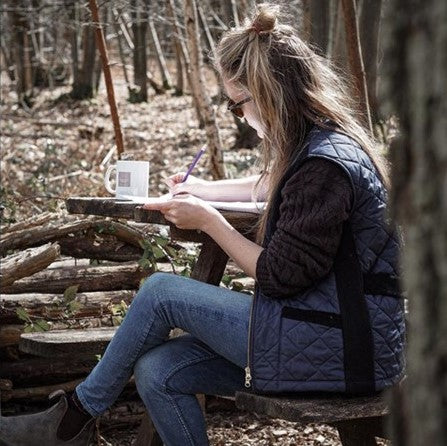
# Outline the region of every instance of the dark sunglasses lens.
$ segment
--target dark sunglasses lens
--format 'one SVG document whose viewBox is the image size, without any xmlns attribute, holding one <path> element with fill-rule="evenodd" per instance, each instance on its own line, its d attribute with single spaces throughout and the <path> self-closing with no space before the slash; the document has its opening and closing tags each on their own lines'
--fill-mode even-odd
<svg viewBox="0 0 447 446">
<path fill-rule="evenodd" d="M 228 110 L 232 112 L 233 114 L 239 118 L 243 118 L 244 117 L 244 113 L 241 107 L 240 106 L 236 107 L 234 107 L 236 104 L 233 100 L 229 99 L 228 102 Z"/>
<path fill-rule="evenodd" d="M 244 113 L 241 107 L 236 107 L 231 110 L 233 114 L 239 118 L 243 118 L 244 117 Z"/>
</svg>

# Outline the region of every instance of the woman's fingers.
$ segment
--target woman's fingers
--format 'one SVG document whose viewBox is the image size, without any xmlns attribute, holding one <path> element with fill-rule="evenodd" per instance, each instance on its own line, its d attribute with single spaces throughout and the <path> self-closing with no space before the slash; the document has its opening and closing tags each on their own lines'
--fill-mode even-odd
<svg viewBox="0 0 447 446">
<path fill-rule="evenodd" d="M 181 183 L 183 180 L 185 173 L 181 172 L 174 174 L 164 179 L 165 184 L 170 188 L 174 187 L 177 184 Z"/>
</svg>

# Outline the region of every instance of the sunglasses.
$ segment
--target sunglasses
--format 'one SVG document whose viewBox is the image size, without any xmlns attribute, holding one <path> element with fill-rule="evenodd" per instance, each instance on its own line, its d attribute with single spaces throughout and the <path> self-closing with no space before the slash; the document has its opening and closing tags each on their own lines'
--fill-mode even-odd
<svg viewBox="0 0 447 446">
<path fill-rule="evenodd" d="M 244 118 L 244 113 L 242 109 L 242 105 L 246 103 L 251 101 L 252 100 L 251 96 L 246 98 L 236 103 L 232 99 L 228 99 L 227 106 L 227 110 L 231 112 L 237 117 L 240 119 Z"/>
</svg>

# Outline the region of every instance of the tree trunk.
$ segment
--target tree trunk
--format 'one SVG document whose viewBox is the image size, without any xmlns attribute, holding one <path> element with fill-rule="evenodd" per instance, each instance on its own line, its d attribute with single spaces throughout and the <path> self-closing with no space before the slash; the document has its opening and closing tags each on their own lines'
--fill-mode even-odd
<svg viewBox="0 0 447 446">
<path fill-rule="evenodd" d="M 379 43 L 380 24 L 382 4 L 382 0 L 362 0 L 362 6 L 360 18 L 360 33 L 363 59 L 366 76 L 368 99 L 372 119 L 375 124 L 378 120 L 377 78 Z"/>
<path fill-rule="evenodd" d="M 356 91 L 355 93 L 359 100 L 359 111 L 362 115 L 362 121 L 369 129 L 372 134 L 373 131 L 369 108 L 366 78 L 363 62 L 362 51 L 360 43 L 355 0 L 342 0 L 342 4 L 344 13 L 346 36 L 347 48 L 350 68 L 353 78 Z"/>
<path fill-rule="evenodd" d="M 149 27 L 153 44 L 158 65 L 159 65 L 160 72 L 164 89 L 170 89 L 172 82 L 162 50 L 158 37 L 158 36 L 152 16 L 150 16 L 149 21 Z"/>
<path fill-rule="evenodd" d="M 147 22 L 147 6 L 144 0 L 131 0 L 131 6 L 132 28 L 134 48 L 133 54 L 134 80 L 135 88 L 130 97 L 130 102 L 147 102 L 148 97 L 147 92 L 147 57 L 146 44 Z"/>
<path fill-rule="evenodd" d="M 181 62 L 185 70 L 189 85 L 192 91 L 195 85 L 192 78 L 189 54 L 183 39 L 183 34 L 178 21 L 177 16 L 175 9 L 175 0 L 167 0 L 167 6 L 169 13 L 172 18 L 175 35 L 174 38 L 177 43 L 181 58 Z M 202 113 L 201 108 L 197 100 L 197 96 L 193 90 L 192 92 L 192 97 L 195 110 L 196 110 L 197 118 L 199 122 L 199 127 L 203 129 L 204 123 L 204 118 L 201 113 Z"/>
<path fill-rule="evenodd" d="M 318 47 L 323 55 L 327 54 L 329 39 L 330 23 L 331 19 L 330 15 L 331 3 L 329 0 L 309 0 L 309 10 L 311 23 L 310 26 L 310 42 Z"/>
<path fill-rule="evenodd" d="M 95 84 L 96 86 L 95 75 L 96 47 L 94 26 L 90 23 L 89 23 L 84 26 L 82 36 L 82 65 L 77 79 L 75 78 L 70 95 L 72 98 L 80 100 L 94 97 L 96 93 Z"/>
<path fill-rule="evenodd" d="M 112 21 L 113 25 L 119 52 L 123 73 L 123 74 L 128 92 L 130 91 L 130 82 L 127 70 L 126 63 L 126 57 L 123 46 L 122 39 L 123 33 L 121 28 L 119 25 L 119 16 L 118 12 L 114 9 L 112 9 Z"/>
<path fill-rule="evenodd" d="M 11 9 L 11 20 L 13 31 L 14 59 L 16 70 L 15 76 L 16 80 L 16 88 L 19 105 L 31 106 L 31 99 L 33 95 L 31 52 L 30 29 L 28 20 L 24 12 L 27 8 L 25 2 L 23 0 L 19 1 L 10 1 Z"/>
<path fill-rule="evenodd" d="M 193 95 L 196 95 L 196 100 L 200 107 L 201 115 L 204 119 L 208 147 L 207 148 L 210 158 L 210 168 L 214 179 L 225 178 L 225 171 L 221 149 L 222 145 L 221 143 L 219 129 L 216 121 L 215 112 L 207 93 L 205 78 L 203 72 L 203 67 L 200 48 L 200 43 L 197 10 L 195 0 L 184 0 L 185 14 L 185 22 L 187 37 L 188 48 L 191 59 L 190 67 L 192 72 L 190 78 L 192 85 Z"/>
<path fill-rule="evenodd" d="M 384 110 L 388 115 L 390 111 L 398 114 L 400 125 L 400 136 L 391 148 L 393 172 L 392 202 L 395 213 L 403 226 L 405 241 L 403 252 L 404 286 L 408 291 L 409 309 L 408 383 L 406 390 L 409 407 L 400 409 L 401 413 L 410 413 L 407 422 L 408 431 L 406 436 L 396 431 L 394 445 L 399 446 L 417 446 L 422 445 L 439 446 L 447 444 L 447 227 L 446 223 L 447 209 L 446 191 L 447 183 L 447 101 L 446 90 L 447 68 L 447 3 L 442 0 L 391 0 L 387 11 L 386 34 L 385 68 L 386 96 L 392 99 L 392 110 Z"/>
</svg>

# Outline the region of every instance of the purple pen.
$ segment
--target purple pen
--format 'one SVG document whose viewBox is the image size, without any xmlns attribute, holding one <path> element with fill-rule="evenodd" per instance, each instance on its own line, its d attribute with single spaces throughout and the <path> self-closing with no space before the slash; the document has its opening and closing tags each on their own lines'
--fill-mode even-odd
<svg viewBox="0 0 447 446">
<path fill-rule="evenodd" d="M 185 182 L 197 163 L 200 158 L 206 150 L 206 144 L 202 146 L 202 147 L 198 152 L 195 157 L 188 169 L 182 181 L 182 183 Z"/>
</svg>

